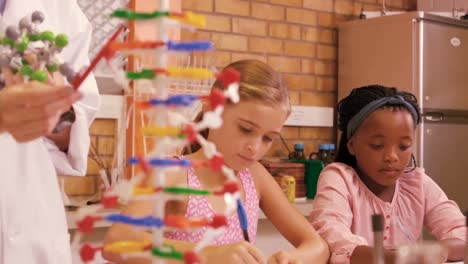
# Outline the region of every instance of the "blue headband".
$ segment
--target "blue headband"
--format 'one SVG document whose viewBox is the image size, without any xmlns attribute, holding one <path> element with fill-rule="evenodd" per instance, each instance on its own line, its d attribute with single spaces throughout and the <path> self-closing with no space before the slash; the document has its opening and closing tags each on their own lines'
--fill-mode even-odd
<svg viewBox="0 0 468 264">
<path fill-rule="evenodd" d="M 412 116 L 416 126 L 419 120 L 417 110 L 401 96 L 399 95 L 388 97 L 384 97 L 371 102 L 364 107 L 348 122 L 347 129 L 347 138 L 349 139 L 364 120 L 373 112 L 378 109 L 382 106 L 387 104 L 396 106 L 398 105 L 403 106 L 408 109 Z"/>
</svg>

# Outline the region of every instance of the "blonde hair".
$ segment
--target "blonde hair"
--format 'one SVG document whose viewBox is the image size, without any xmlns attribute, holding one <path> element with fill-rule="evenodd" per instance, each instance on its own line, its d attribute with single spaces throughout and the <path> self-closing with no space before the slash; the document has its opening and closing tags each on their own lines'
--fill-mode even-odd
<svg viewBox="0 0 468 264">
<path fill-rule="evenodd" d="M 240 73 L 239 94 L 241 102 L 250 101 L 255 101 L 273 106 L 274 107 L 281 106 L 287 115 L 291 113 L 291 108 L 289 96 L 287 88 L 284 83 L 280 74 L 264 62 L 257 60 L 239 60 L 228 65 L 223 69 L 232 68 Z M 196 151 L 201 148 L 198 143 L 195 143 L 184 149 L 182 154 L 188 154 Z M 213 88 L 223 88 L 220 80 L 218 80 L 214 83 Z M 200 112 L 195 119 L 196 122 L 201 121 L 203 117 L 203 112 Z M 207 139 L 209 131 L 208 129 L 201 132 L 201 135 Z"/>
<path fill-rule="evenodd" d="M 258 60 L 242 60 L 231 63 L 223 69 L 232 68 L 236 70 L 240 73 L 239 94 L 241 101 L 257 101 L 271 105 L 275 107 L 279 105 L 283 107 L 288 116 L 291 110 L 289 97 L 287 88 L 284 83 L 280 74 L 267 64 Z M 222 87 L 221 81 L 217 80 L 214 84 L 214 87 Z"/>
</svg>

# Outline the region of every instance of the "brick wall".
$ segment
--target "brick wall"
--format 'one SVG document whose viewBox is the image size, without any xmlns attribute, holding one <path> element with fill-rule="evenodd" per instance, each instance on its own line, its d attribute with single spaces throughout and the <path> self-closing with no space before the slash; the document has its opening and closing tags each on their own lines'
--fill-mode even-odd
<svg viewBox="0 0 468 264">
<path fill-rule="evenodd" d="M 207 16 L 207 28 L 193 33 L 183 31 L 181 36 L 182 40 L 212 40 L 215 44 L 216 49 L 215 53 L 216 65 L 222 67 L 233 61 L 246 58 L 255 58 L 266 62 L 282 73 L 285 80 L 290 90 L 290 96 L 293 104 L 297 105 L 334 107 L 336 103 L 337 75 L 336 63 L 337 53 L 337 32 L 336 25 L 341 22 L 354 19 L 358 16 L 362 8 L 367 11 L 379 10 L 382 1 L 371 0 L 239 0 L 183 0 L 182 9 L 196 12 Z M 323 143 L 335 142 L 335 128 L 321 128 L 285 127 L 282 134 L 291 149 L 294 143 L 301 142 L 305 144 L 305 152 L 309 153 L 317 150 L 318 144 Z M 387 10 L 414 10 L 416 6 L 416 0 L 386 0 Z M 268 155 L 286 155 L 286 151 L 278 140 L 273 146 Z"/>
<path fill-rule="evenodd" d="M 191 33 L 183 30 L 181 36 L 182 40 L 212 40 L 216 46 L 215 57 L 217 66 L 222 67 L 233 61 L 245 58 L 255 58 L 267 62 L 281 72 L 290 90 L 290 96 L 293 104 L 313 106 L 334 106 L 336 102 L 336 76 L 337 36 L 336 27 L 337 23 L 355 18 L 363 7 L 366 10 L 379 10 L 381 1 L 373 0 L 259 0 L 255 1 L 237 0 L 183 0 L 182 9 L 202 14 L 207 17 L 207 28 Z M 306 154 L 316 150 L 319 143 L 335 142 L 335 132 L 333 128 L 313 128 L 285 127 L 282 134 L 290 147 L 297 142 L 305 142 Z M 97 119 L 90 128 L 91 139 L 97 148 L 98 155 L 106 162 L 111 162 L 116 130 L 116 121 L 111 119 Z M 416 0 L 386 0 L 388 10 L 415 10 Z M 275 142 L 269 155 L 286 155 L 286 150 L 279 142 Z M 87 175 L 98 176 L 98 166 L 93 159 L 89 159 Z"/>
</svg>

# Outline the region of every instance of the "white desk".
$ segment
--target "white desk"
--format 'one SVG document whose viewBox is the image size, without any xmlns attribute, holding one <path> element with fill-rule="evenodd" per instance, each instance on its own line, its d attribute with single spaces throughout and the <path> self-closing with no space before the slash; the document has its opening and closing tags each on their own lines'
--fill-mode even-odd
<svg viewBox="0 0 468 264">
<path fill-rule="evenodd" d="M 257 231 L 256 246 L 266 255 L 264 256 L 269 256 L 276 252 L 280 250 L 289 249 L 293 248 L 292 244 L 291 244 L 283 237 L 272 223 L 268 220 L 264 214 L 260 211 L 258 224 Z M 306 217 L 309 215 L 312 209 L 312 200 L 298 199 L 293 204 L 300 213 Z"/>
</svg>

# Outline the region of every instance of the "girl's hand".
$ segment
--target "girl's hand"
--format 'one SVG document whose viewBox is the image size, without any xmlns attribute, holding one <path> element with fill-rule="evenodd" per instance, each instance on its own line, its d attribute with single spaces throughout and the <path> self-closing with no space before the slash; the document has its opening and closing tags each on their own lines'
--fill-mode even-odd
<svg viewBox="0 0 468 264">
<path fill-rule="evenodd" d="M 264 258 L 260 250 L 255 247 L 249 243 L 245 241 L 235 243 L 226 245 L 216 246 L 209 246 L 203 249 L 200 254 L 203 263 L 211 264 L 210 263 L 216 264 L 220 263 L 225 264 L 253 264 L 264 263 Z"/>
<path fill-rule="evenodd" d="M 302 262 L 293 256 L 290 252 L 286 251 L 280 251 L 270 256 L 270 258 L 268 260 L 268 264 L 301 264 Z"/>
</svg>

